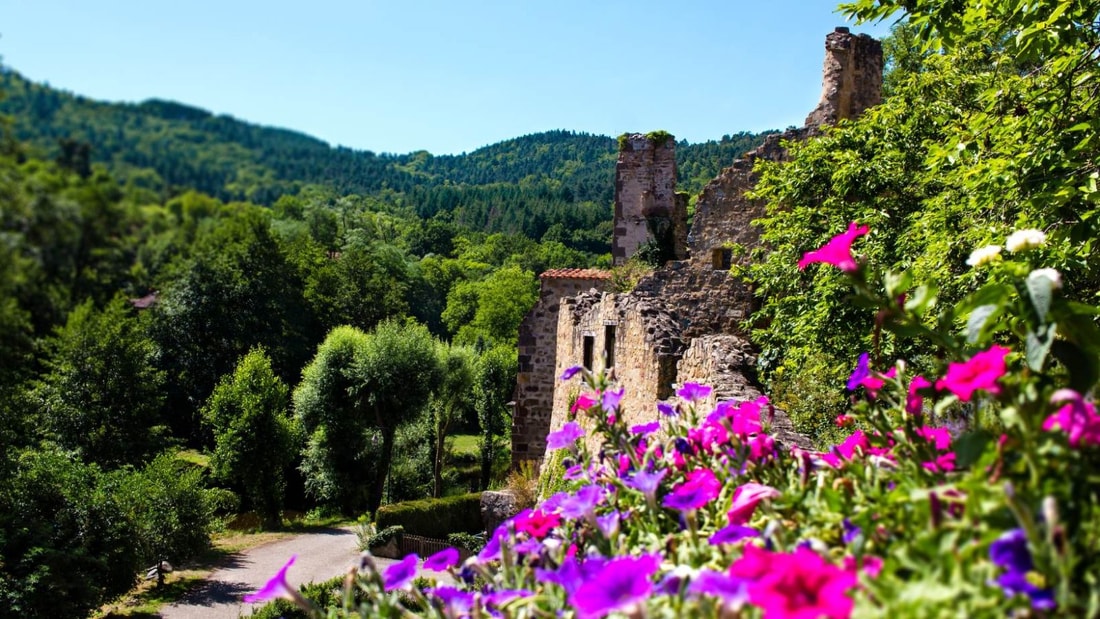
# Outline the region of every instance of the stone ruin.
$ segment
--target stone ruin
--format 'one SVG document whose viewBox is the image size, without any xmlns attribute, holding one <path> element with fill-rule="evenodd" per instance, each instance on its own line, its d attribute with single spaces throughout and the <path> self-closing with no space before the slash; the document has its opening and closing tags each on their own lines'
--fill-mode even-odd
<svg viewBox="0 0 1100 619">
<path fill-rule="evenodd" d="M 512 432 L 514 466 L 524 460 L 542 461 L 545 456 L 545 436 L 565 423 L 570 399 L 579 392 L 578 378 L 566 383 L 556 380 L 567 367 L 580 364 L 594 371 L 612 368 L 625 393 L 621 410 L 628 425 L 655 420 L 655 402 L 672 397 L 676 383 L 697 382 L 714 386 L 712 401 L 754 399 L 761 394 L 755 371 L 756 353 L 741 325 L 758 305 L 751 287 L 728 272 L 735 260 L 745 260 L 750 250 L 760 246 L 760 233 L 750 222 L 765 215 L 764 203 L 744 196 L 758 181 L 752 170 L 758 158 L 782 162 L 788 157 L 783 142 L 806 139 L 820 132 L 821 127 L 854 117 L 881 101 L 883 58 L 880 42 L 866 35 L 853 35 L 844 27 L 826 35 L 822 98 L 803 127 L 768 136 L 762 144 L 734 162 L 706 186 L 698 198 L 690 232 L 686 225 L 686 196 L 676 193 L 675 140 L 667 134 L 631 134 L 621 139 L 617 168 L 612 260 L 617 266 L 644 249 L 659 251 L 672 260 L 643 279 L 628 293 L 610 293 L 610 273 L 594 270 L 566 269 L 541 274 L 541 297 L 520 326 L 519 364 Z M 771 428 L 781 443 L 807 445 L 782 411 L 777 411 Z"/>
</svg>

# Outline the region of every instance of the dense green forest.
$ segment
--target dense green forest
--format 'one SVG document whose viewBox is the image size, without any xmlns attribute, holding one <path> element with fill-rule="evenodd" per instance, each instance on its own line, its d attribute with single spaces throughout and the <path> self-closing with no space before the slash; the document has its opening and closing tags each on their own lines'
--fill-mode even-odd
<svg viewBox="0 0 1100 619">
<path fill-rule="evenodd" d="M 614 166 L 618 148 L 614 138 L 559 130 L 520 137 L 460 155 L 435 156 L 423 151 L 400 155 L 334 148 L 322 141 L 289 130 L 258 126 L 175 102 L 152 99 L 139 104 L 103 103 L 29 81 L 10 68 L 0 73 L 0 112 L 12 118 L 12 133 L 37 157 L 57 160 L 87 175 L 95 163 L 104 164 L 126 186 L 148 192 L 148 200 L 162 202 L 192 189 L 225 201 L 242 201 L 271 206 L 283 195 L 294 195 L 309 186 L 319 186 L 336 195 L 370 196 L 392 208 L 404 208 L 422 217 L 447 216 L 455 223 L 488 232 L 520 233 L 537 241 L 547 235 L 579 250 L 597 253 L 609 252 Z M 700 144 L 678 143 L 679 189 L 694 194 L 722 168 L 759 143 L 763 136 L 743 132 Z"/>
<path fill-rule="evenodd" d="M 0 476 L 0 605 L 21 616 L 80 616 L 132 585 L 140 569 L 161 559 L 184 560 L 204 548 L 219 517 L 250 511 L 277 527 L 282 510 L 328 510 L 354 516 L 388 502 L 486 488 L 506 466 L 518 323 L 537 299 L 537 274 L 545 269 L 608 265 L 616 142 L 612 138 L 558 131 L 526 136 L 457 156 L 391 155 L 337 148 L 293 131 L 260 127 L 172 102 L 104 104 L 29 81 L 7 68 L 0 75 L 0 111 L 4 118 L 0 163 Z M 701 145 L 680 144 L 679 155 L 684 187 L 694 190 L 762 137 L 743 133 Z M 449 463 L 448 434 L 478 434 L 481 457 L 461 473 Z"/>
</svg>

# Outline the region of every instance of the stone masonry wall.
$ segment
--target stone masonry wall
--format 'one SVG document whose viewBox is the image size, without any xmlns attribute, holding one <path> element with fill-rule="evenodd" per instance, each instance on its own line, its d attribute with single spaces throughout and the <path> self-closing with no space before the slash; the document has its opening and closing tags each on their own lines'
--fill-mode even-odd
<svg viewBox="0 0 1100 619">
<path fill-rule="evenodd" d="M 524 460 L 541 460 L 545 451 L 545 437 L 549 430 L 556 378 L 555 370 L 556 364 L 558 316 L 559 304 L 562 298 L 576 296 L 584 292 L 603 289 L 609 281 L 609 275 L 605 272 L 593 270 L 570 269 L 546 272 L 540 276 L 540 296 L 535 306 L 520 324 L 517 384 L 513 398 L 512 457 L 513 469 Z"/>
<path fill-rule="evenodd" d="M 653 232 L 667 233 L 675 240 L 677 229 L 684 227 L 681 222 L 686 220 L 686 201 L 677 209 L 676 184 L 675 139 L 670 136 L 659 141 L 638 133 L 628 135 L 622 140 L 616 168 L 613 241 L 612 246 L 613 264 L 620 265 L 636 253 L 641 246 L 654 239 Z M 673 251 L 684 252 L 681 246 Z"/>
<path fill-rule="evenodd" d="M 808 115 L 805 125 L 809 127 L 815 127 L 825 124 L 834 124 L 840 120 L 854 118 L 867 109 L 881 103 L 882 76 L 884 64 L 881 43 L 868 35 L 852 35 L 846 27 L 839 27 L 833 32 L 826 36 L 823 75 L 823 89 L 821 99 L 816 109 Z"/>
<path fill-rule="evenodd" d="M 586 336 L 594 338 L 593 372 L 605 369 L 605 343 L 606 326 L 615 326 L 614 374 L 619 385 L 626 390 L 622 403 L 624 419 L 633 425 L 652 420 L 656 414 L 655 401 L 671 396 L 677 364 L 685 345 L 678 335 L 678 323 L 671 315 L 649 299 L 629 294 L 589 293 L 574 299 L 564 299 L 560 305 L 556 373 L 558 377 L 568 367 L 583 364 L 584 340 Z M 570 399 L 581 391 L 581 380 L 578 376 L 567 383 L 559 383 L 555 395 L 550 430 L 560 429 L 568 419 Z"/>
</svg>

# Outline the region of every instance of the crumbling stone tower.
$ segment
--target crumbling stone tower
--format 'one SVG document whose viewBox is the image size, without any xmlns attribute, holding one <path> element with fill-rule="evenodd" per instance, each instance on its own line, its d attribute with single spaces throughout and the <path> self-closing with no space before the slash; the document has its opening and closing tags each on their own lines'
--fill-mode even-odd
<svg viewBox="0 0 1100 619">
<path fill-rule="evenodd" d="M 847 27 L 837 27 L 834 32 L 826 35 L 822 94 L 819 104 L 808 116 L 805 123 L 807 127 L 817 127 L 824 124 L 834 124 L 841 120 L 857 117 L 865 110 L 881 103 L 884 60 L 880 41 L 866 34 L 852 35 Z"/>
<path fill-rule="evenodd" d="M 686 217 L 687 195 L 676 194 L 675 138 L 669 134 L 659 132 L 650 134 L 628 134 L 620 137 L 620 149 L 616 170 L 612 252 L 613 264 L 622 264 L 646 245 L 653 244 L 664 259 L 684 259 L 686 248 Z"/>
</svg>

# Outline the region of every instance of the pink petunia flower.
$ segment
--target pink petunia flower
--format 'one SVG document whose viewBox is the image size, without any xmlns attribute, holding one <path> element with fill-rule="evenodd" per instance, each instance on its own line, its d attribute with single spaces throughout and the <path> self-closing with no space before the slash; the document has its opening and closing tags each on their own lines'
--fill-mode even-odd
<svg viewBox="0 0 1100 619">
<path fill-rule="evenodd" d="M 798 263 L 798 268 L 802 270 L 811 263 L 825 263 L 835 266 L 844 272 L 853 272 L 857 270 L 859 265 L 851 255 L 851 245 L 857 237 L 869 234 L 869 226 L 857 226 L 856 222 L 851 222 L 845 232 L 832 238 L 828 243 L 819 249 L 805 253 Z"/>
<path fill-rule="evenodd" d="M 1051 431 L 1056 428 L 1060 429 L 1068 435 L 1068 441 L 1071 447 L 1079 447 L 1082 443 L 1086 445 L 1100 445 L 1100 418 L 1094 404 L 1085 400 L 1078 392 L 1068 389 L 1062 389 L 1055 392 L 1051 398 L 1051 403 L 1056 404 L 1063 402 L 1066 403 L 1044 421 L 1043 430 Z"/>
<path fill-rule="evenodd" d="M 575 415 L 578 411 L 587 411 L 595 405 L 597 401 L 590 393 L 581 393 L 570 409 L 571 414 Z"/>
<path fill-rule="evenodd" d="M 664 497 L 663 506 L 683 511 L 695 510 L 707 504 L 719 495 L 722 486 L 712 469 L 697 469 L 688 473 L 686 480 L 673 488 L 672 492 Z"/>
<path fill-rule="evenodd" d="M 779 497 L 781 493 L 773 487 L 753 482 L 749 482 L 734 490 L 731 508 L 728 513 L 728 520 L 731 525 L 742 525 L 750 520 L 757 505 L 761 500 Z"/>
<path fill-rule="evenodd" d="M 1011 352 L 1009 348 L 994 344 L 990 349 L 977 353 L 966 362 L 949 364 L 946 375 L 936 382 L 936 389 L 941 390 L 948 390 L 964 402 L 969 402 L 975 391 L 982 390 L 994 395 L 1000 393 L 1000 387 L 997 382 L 1006 372 L 1005 357 Z"/>
<path fill-rule="evenodd" d="M 744 555 L 729 568 L 731 576 L 749 579 L 749 602 L 763 610 L 765 619 L 847 619 L 851 614 L 854 602 L 847 592 L 858 584 L 854 573 L 829 563 L 814 551 L 806 547 L 800 547 L 792 553 L 773 553 L 748 546 Z"/>
<path fill-rule="evenodd" d="M 922 376 L 918 375 L 913 378 L 909 385 L 905 410 L 911 415 L 920 415 L 923 410 L 923 398 L 919 392 L 932 386 L 932 383 Z"/>
</svg>

